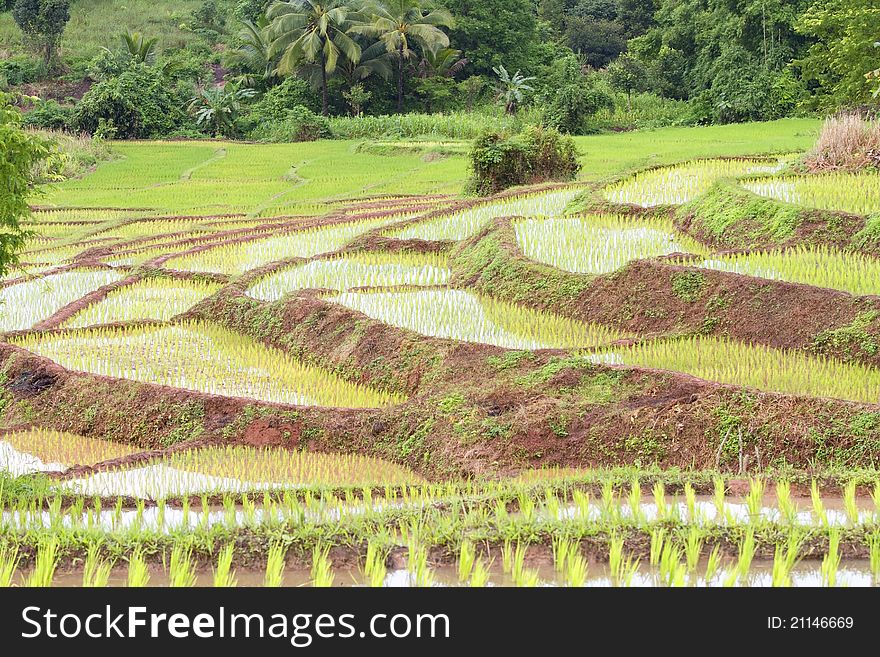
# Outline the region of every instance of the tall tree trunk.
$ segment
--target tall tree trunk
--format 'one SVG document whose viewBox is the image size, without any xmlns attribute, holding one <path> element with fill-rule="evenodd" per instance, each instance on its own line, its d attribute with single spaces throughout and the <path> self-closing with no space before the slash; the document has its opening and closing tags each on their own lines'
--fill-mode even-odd
<svg viewBox="0 0 880 657">
<path fill-rule="evenodd" d="M 323 116 L 329 116 L 328 86 L 325 56 L 322 48 L 320 60 L 322 79 L 322 112 Z"/>
<path fill-rule="evenodd" d="M 401 41 L 398 52 L 399 57 L 398 68 L 398 90 L 397 109 L 398 113 L 403 113 L 404 105 L 404 47 Z"/>
</svg>

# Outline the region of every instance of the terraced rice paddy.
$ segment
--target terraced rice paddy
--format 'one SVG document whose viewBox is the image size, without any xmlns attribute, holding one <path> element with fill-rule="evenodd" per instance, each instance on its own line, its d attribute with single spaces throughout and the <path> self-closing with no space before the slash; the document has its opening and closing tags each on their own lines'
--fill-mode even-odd
<svg viewBox="0 0 880 657">
<path fill-rule="evenodd" d="M 23 455 L 30 455 L 44 464 L 58 464 L 60 469 L 75 465 L 91 465 L 141 452 L 140 448 L 104 440 L 88 438 L 68 433 L 44 429 L 31 429 L 31 430 L 12 432 L 0 435 L 0 443 L 4 443 Z M 7 465 L 11 464 L 11 452 L 8 452 Z"/>
<path fill-rule="evenodd" d="M 856 295 L 880 295 L 880 259 L 855 253 L 847 253 L 826 247 L 810 246 L 778 251 L 744 253 L 711 257 L 699 263 L 699 267 L 748 275 L 771 280 L 779 280 L 844 291 Z"/>
<path fill-rule="evenodd" d="M 64 307 L 103 286 L 119 281 L 123 277 L 120 273 L 109 270 L 76 270 L 29 280 L 11 285 L 0 289 L 0 331 L 15 331 L 28 329 L 52 316 Z"/>
<path fill-rule="evenodd" d="M 869 215 L 880 211 L 880 174 L 874 173 L 851 174 L 845 173 L 834 173 L 817 175 L 760 178 L 742 183 L 744 187 L 755 194 L 806 207 L 845 212 L 862 215 Z"/>
<path fill-rule="evenodd" d="M 20 254 L 20 261 L 29 264 L 50 265 L 59 265 L 68 262 L 88 247 L 80 245 L 74 245 L 53 247 L 44 243 L 33 246 Z"/>
<path fill-rule="evenodd" d="M 780 166 L 761 160 L 727 160 L 719 159 L 696 161 L 670 167 L 659 168 L 639 173 L 604 188 L 604 195 L 611 202 L 621 204 L 629 204 L 645 207 L 668 205 L 680 205 L 692 200 L 709 189 L 717 179 L 775 171 Z"/>
<path fill-rule="evenodd" d="M 750 345 L 712 337 L 699 337 L 664 341 L 649 341 L 625 347 L 601 351 L 587 357 L 595 362 L 668 370 L 688 373 L 700 378 L 726 384 L 756 388 L 762 390 L 814 397 L 826 397 L 875 404 L 880 403 L 880 370 L 865 365 L 846 363 L 823 357 L 814 357 L 801 352 L 781 350 L 764 346 Z"/>
<path fill-rule="evenodd" d="M 370 253 L 336 257 L 325 260 L 316 260 L 274 273 L 251 286 L 246 294 L 264 301 L 278 301 L 287 294 L 304 289 L 336 289 L 340 291 L 363 287 L 436 286 L 446 284 L 451 275 L 446 258 L 435 255 Z"/>
<path fill-rule="evenodd" d="M 308 258 L 338 250 L 357 237 L 377 228 L 396 222 L 398 218 L 383 218 L 302 230 L 261 240 L 224 245 L 189 255 L 172 258 L 164 265 L 170 269 L 198 272 L 207 272 L 236 275 L 272 262 L 295 258 Z"/>
<path fill-rule="evenodd" d="M 590 214 L 582 216 L 551 219 L 531 219 L 519 220 L 514 223 L 518 245 L 526 257 L 570 272 L 594 274 L 607 274 L 618 270 L 631 261 L 676 253 L 708 254 L 708 249 L 695 240 L 677 233 L 669 220 L 628 218 L 623 216 Z"/>
<path fill-rule="evenodd" d="M 264 346 L 246 337 L 213 325 L 192 323 L 179 326 L 140 327 L 132 329 L 106 329 L 74 330 L 63 334 L 47 336 L 29 335 L 12 341 L 28 350 L 51 359 L 68 369 L 215 394 L 284 404 L 338 407 L 377 407 L 400 401 L 396 396 L 349 383 L 331 373 L 301 364 L 281 352 Z"/>
<path fill-rule="evenodd" d="M 570 202 L 584 192 L 583 188 L 566 188 L 566 189 L 508 198 L 475 206 L 471 208 L 408 226 L 398 231 L 387 231 L 387 235 L 401 239 L 418 239 L 432 241 L 450 240 L 457 241 L 467 239 L 475 234 L 494 218 L 501 217 L 557 217 L 562 215 Z"/>
<path fill-rule="evenodd" d="M 329 301 L 343 305 L 385 323 L 429 336 L 494 345 L 512 349 L 543 349 L 583 347 L 611 342 L 623 337 L 614 330 L 594 324 L 586 324 L 556 315 L 538 312 L 460 290 L 423 290 L 414 291 L 351 292 L 329 297 Z"/>
<path fill-rule="evenodd" d="M 276 448 L 262 449 L 234 446 L 204 448 L 173 454 L 145 465 L 105 471 L 65 482 L 65 488 L 78 494 L 109 497 L 118 496 L 158 499 L 169 496 L 192 495 L 207 493 L 261 491 L 285 488 L 289 489 L 312 486 L 346 486 L 411 485 L 421 483 L 422 479 L 405 468 L 377 459 L 356 455 L 322 454 Z"/>
<path fill-rule="evenodd" d="M 69 328 L 81 328 L 103 324 L 143 320 L 168 321 L 177 315 L 185 312 L 219 290 L 221 285 L 196 281 L 170 279 L 146 279 L 110 292 L 105 299 L 89 306 L 78 313 L 63 325 Z"/>
</svg>

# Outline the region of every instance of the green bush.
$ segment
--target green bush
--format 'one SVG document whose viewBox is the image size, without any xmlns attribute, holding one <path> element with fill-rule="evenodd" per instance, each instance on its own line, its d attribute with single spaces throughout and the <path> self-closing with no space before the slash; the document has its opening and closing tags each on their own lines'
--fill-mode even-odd
<svg viewBox="0 0 880 657">
<path fill-rule="evenodd" d="M 479 136 L 470 154 L 473 176 L 468 186 L 468 191 L 479 194 L 491 194 L 513 186 L 552 181 L 565 181 L 574 179 L 580 169 L 577 150 L 573 138 L 563 135 L 555 129 L 532 126 L 515 135 L 492 132 Z"/>
<path fill-rule="evenodd" d="M 256 102 L 252 104 L 243 112 L 239 122 L 239 128 L 243 134 L 248 134 L 258 129 L 272 129 L 267 124 L 279 123 L 287 121 L 289 112 L 298 108 L 304 108 L 316 113 L 318 109 L 318 98 L 307 83 L 302 79 L 290 77 L 268 91 Z"/>
<path fill-rule="evenodd" d="M 100 82 L 91 88 L 76 107 L 71 125 L 76 130 L 93 134 L 102 126 L 102 132 L 112 131 L 116 138 L 127 139 L 159 138 L 170 134 L 179 129 L 186 120 L 182 107 L 182 100 L 175 95 L 167 78 L 157 69 L 139 64 L 132 64 L 119 75 Z"/>
<path fill-rule="evenodd" d="M 23 124 L 28 127 L 40 128 L 52 130 L 66 130 L 69 128 L 73 113 L 73 109 L 62 106 L 53 100 L 39 101 L 35 108 L 26 114 L 23 119 Z"/>
<path fill-rule="evenodd" d="M 27 56 L 20 55 L 0 61 L 0 78 L 5 79 L 8 85 L 13 86 L 35 82 L 40 78 L 43 71 L 43 67 L 42 62 Z"/>
<path fill-rule="evenodd" d="M 286 111 L 284 119 L 280 121 L 260 125 L 251 131 L 250 136 L 253 140 L 269 142 L 303 142 L 331 138 L 332 134 L 328 119 L 302 106 L 297 106 Z"/>
</svg>

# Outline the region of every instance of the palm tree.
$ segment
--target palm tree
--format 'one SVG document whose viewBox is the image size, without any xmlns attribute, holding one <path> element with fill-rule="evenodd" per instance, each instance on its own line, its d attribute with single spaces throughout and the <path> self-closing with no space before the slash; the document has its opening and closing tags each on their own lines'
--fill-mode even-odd
<svg viewBox="0 0 880 657">
<path fill-rule="evenodd" d="M 523 100 L 523 92 L 534 89 L 527 83 L 537 78 L 523 76 L 519 70 L 512 77 L 508 72 L 503 65 L 496 68 L 493 67 L 493 70 L 499 78 L 499 83 L 496 87 L 497 96 L 499 100 L 504 102 L 506 112 L 509 114 L 515 114 L 519 105 Z"/>
<path fill-rule="evenodd" d="M 403 112 L 405 63 L 413 54 L 411 44 L 416 44 L 425 52 L 438 50 L 449 47 L 449 38 L 439 27 L 453 28 L 454 20 L 448 9 L 436 9 L 428 11 L 422 8 L 422 0 L 388 0 L 366 7 L 362 12 L 371 16 L 368 22 L 353 25 L 350 32 L 376 37 L 384 44 L 387 52 L 397 60 L 398 86 L 397 110 Z"/>
<path fill-rule="evenodd" d="M 436 77 L 455 77 L 469 62 L 468 58 L 461 58 L 462 51 L 451 48 L 445 48 L 435 51 L 426 51 L 423 55 L 421 62 L 419 64 L 419 76 L 423 78 Z"/>
<path fill-rule="evenodd" d="M 246 86 L 254 88 L 268 86 L 272 86 L 276 77 L 274 60 L 269 55 L 271 44 L 268 33 L 269 21 L 265 15 L 261 15 L 255 23 L 246 19 L 241 22 L 241 28 L 238 33 L 238 46 L 228 51 L 225 57 L 227 66 L 241 71 L 241 75 L 236 79 Z"/>
<path fill-rule="evenodd" d="M 341 58 L 357 62 L 361 55 L 361 47 L 346 33 L 351 19 L 355 16 L 350 3 L 345 0 L 291 0 L 273 4 L 266 15 L 272 22 L 270 27 L 273 39 L 269 51 L 270 58 L 280 55 L 277 71 L 289 75 L 295 73 L 302 64 L 316 64 L 320 67 L 323 112 L 325 116 L 329 113 L 328 90 L 328 76 L 334 73 Z"/>
</svg>

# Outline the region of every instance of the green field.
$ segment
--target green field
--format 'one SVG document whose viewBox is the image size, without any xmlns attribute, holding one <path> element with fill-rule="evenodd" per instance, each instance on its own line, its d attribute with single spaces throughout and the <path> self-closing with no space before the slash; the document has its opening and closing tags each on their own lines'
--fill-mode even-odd
<svg viewBox="0 0 880 657">
<path fill-rule="evenodd" d="M 112 143 L 115 157 L 81 178 L 45 187 L 27 224 L 36 234 L 0 289 L 0 470 L 0 583 L 226 584 L 235 564 L 241 583 L 412 585 L 710 586 L 873 585 L 880 579 L 880 494 L 876 464 L 880 427 L 880 299 L 877 295 L 876 215 L 853 213 L 849 198 L 824 193 L 822 208 L 748 191 L 756 174 L 771 187 L 792 176 L 786 166 L 814 143 L 818 122 L 792 119 L 770 123 L 658 130 L 576 138 L 583 168 L 577 181 L 516 189 L 487 199 L 462 196 L 469 171 L 464 154 L 425 157 L 416 149 L 383 149 L 381 155 L 347 141 L 265 145 L 221 141 Z M 860 208 L 880 202 L 876 172 L 860 178 Z M 386 568 L 391 553 L 406 554 L 406 568 Z M 761 249 L 737 249 L 742 236 L 761 240 Z M 722 158 L 786 155 L 746 163 Z"/>
</svg>

